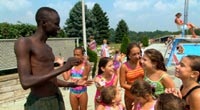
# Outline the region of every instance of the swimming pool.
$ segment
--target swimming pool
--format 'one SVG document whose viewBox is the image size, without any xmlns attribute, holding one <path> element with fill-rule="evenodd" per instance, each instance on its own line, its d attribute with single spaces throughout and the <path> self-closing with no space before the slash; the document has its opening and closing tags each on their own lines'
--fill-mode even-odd
<svg viewBox="0 0 200 110">
<path fill-rule="evenodd" d="M 179 62 L 183 56 L 190 55 L 200 55 L 200 43 L 186 43 L 184 44 L 180 44 L 182 45 L 184 49 L 184 53 L 180 54 L 177 53 L 177 51 L 176 49 L 174 54 L 176 55 L 176 56 Z"/>
</svg>

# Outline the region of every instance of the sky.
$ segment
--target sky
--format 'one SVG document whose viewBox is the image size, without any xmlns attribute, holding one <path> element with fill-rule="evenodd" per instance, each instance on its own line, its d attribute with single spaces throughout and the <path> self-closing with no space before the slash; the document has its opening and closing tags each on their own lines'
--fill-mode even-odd
<svg viewBox="0 0 200 110">
<path fill-rule="evenodd" d="M 109 19 L 109 24 L 110 28 L 116 29 L 117 25 L 121 19 L 125 20 L 129 28 L 129 30 L 138 32 L 149 31 L 154 31 L 158 30 L 165 31 L 176 31 L 178 30 L 174 22 L 175 15 L 178 11 L 184 14 L 184 4 L 185 0 L 83 0 L 89 9 L 92 9 L 95 3 L 99 4 L 104 12 L 106 12 Z M 57 10 L 60 16 L 61 20 L 60 25 L 62 29 L 66 20 L 69 16 L 69 13 L 72 8 L 79 0 L 0 0 L 0 22 L 6 22 L 15 24 L 19 21 L 23 23 L 27 23 L 31 24 L 36 25 L 35 18 L 35 14 L 38 9 L 43 6 L 47 6 L 53 8 Z M 199 27 L 200 27 L 200 0 L 189 0 L 188 21 L 193 23 Z M 182 18 L 183 20 L 183 15 Z"/>
</svg>

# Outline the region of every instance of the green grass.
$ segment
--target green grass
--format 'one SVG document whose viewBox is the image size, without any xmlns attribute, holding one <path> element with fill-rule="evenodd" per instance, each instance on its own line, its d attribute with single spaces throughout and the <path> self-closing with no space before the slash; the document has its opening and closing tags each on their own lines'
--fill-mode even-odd
<svg viewBox="0 0 200 110">
<path fill-rule="evenodd" d="M 111 43 L 110 45 L 109 43 L 110 49 L 112 52 L 111 51 L 112 55 L 114 55 L 115 50 L 118 49 L 120 50 L 121 43 L 117 44 L 115 43 Z M 98 53 L 100 51 L 101 47 L 101 45 L 98 45 L 97 47 Z"/>
</svg>

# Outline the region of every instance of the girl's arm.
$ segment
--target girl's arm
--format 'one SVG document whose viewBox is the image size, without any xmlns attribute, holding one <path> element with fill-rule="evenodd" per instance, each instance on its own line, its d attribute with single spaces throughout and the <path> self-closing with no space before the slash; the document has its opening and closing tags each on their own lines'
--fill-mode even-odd
<svg viewBox="0 0 200 110">
<path fill-rule="evenodd" d="M 86 62 L 84 71 L 83 75 L 83 79 L 86 80 L 88 79 L 89 74 L 91 70 L 91 65 L 87 62 Z"/>
<path fill-rule="evenodd" d="M 174 82 L 171 78 L 167 73 L 164 73 L 164 75 L 165 75 L 161 81 L 165 88 L 175 88 L 175 86 Z"/>
<path fill-rule="evenodd" d="M 101 86 L 99 82 L 100 82 L 100 79 L 96 76 L 94 79 L 95 87 L 96 85 L 97 90 L 100 90 Z"/>
<path fill-rule="evenodd" d="M 66 81 L 70 79 L 70 73 L 71 71 L 70 70 L 62 73 L 64 80 L 66 80 Z"/>
<path fill-rule="evenodd" d="M 120 78 L 119 76 L 120 80 L 120 86 L 125 89 L 129 90 L 131 87 L 131 85 L 128 85 L 126 79 L 126 68 L 125 64 L 123 64 L 120 69 Z"/>
</svg>

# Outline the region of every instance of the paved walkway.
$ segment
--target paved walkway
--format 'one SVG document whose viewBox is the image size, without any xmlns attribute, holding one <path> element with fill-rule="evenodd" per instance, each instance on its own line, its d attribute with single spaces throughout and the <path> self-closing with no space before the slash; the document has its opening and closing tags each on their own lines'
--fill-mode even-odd
<svg viewBox="0 0 200 110">
<path fill-rule="evenodd" d="M 24 109 L 23 106 L 26 100 L 26 98 L 24 98 L 15 102 L 6 103 L 2 105 L 0 105 L 0 110 L 22 110 Z M 96 90 L 96 88 L 94 84 L 88 87 L 88 110 L 94 110 L 94 98 Z M 71 110 L 70 104 L 69 101 L 69 90 L 63 89 L 65 88 L 60 88 L 61 91 L 63 95 L 65 103 L 66 110 Z M 172 67 L 168 68 L 168 72 L 170 76 L 171 76 L 175 83 L 177 88 L 179 88 L 181 84 L 181 81 L 177 78 L 174 76 L 174 69 L 175 68 Z"/>
<path fill-rule="evenodd" d="M 0 106 L 0 110 L 21 110 L 25 109 L 23 107 L 26 100 L 26 98 L 24 98 L 15 102 L 12 102 L 6 103 Z M 89 96 L 88 101 L 88 110 L 94 110 L 94 99 L 93 99 L 95 95 L 96 88 L 94 84 L 93 85 L 88 87 L 88 98 Z M 71 110 L 70 104 L 69 101 L 69 90 L 62 88 L 60 88 L 61 92 L 62 92 L 65 104 L 66 110 Z"/>
<path fill-rule="evenodd" d="M 12 102 L 6 103 L 2 105 L 0 105 L 0 110 L 22 110 L 24 109 L 23 106 L 26 100 L 26 98 L 24 98 L 15 102 Z M 88 87 L 88 110 L 94 110 L 94 98 L 96 90 L 96 88 L 94 84 L 93 85 Z M 179 79 L 174 76 L 174 71 L 176 69 L 172 66 L 167 68 L 168 70 L 169 75 L 171 76 L 176 85 L 176 88 L 179 88 L 181 84 L 181 81 Z M 69 90 L 65 90 L 62 88 L 60 88 L 61 91 L 63 95 L 65 103 L 66 110 L 71 110 L 71 109 L 69 101 Z M 164 53 L 165 52 L 166 46 L 162 44 L 154 44 L 148 47 L 149 48 L 155 48 L 161 51 L 161 53 Z M 164 51 L 163 49 L 164 47 Z"/>
</svg>

